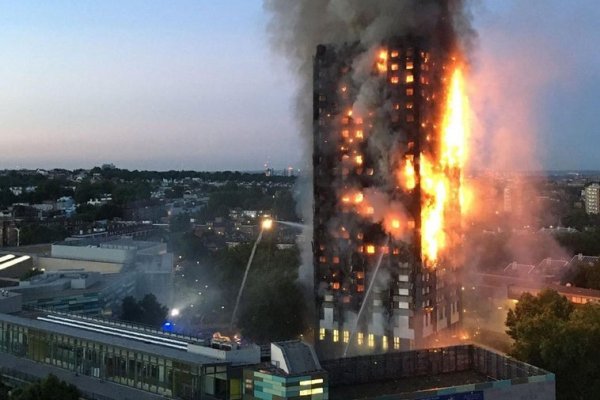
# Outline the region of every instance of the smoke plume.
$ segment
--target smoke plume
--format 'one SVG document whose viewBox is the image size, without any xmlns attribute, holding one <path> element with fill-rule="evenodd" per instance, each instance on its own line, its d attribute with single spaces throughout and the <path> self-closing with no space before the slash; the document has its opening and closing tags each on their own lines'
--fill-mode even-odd
<svg viewBox="0 0 600 400">
<path fill-rule="evenodd" d="M 354 112 L 361 113 L 368 109 L 391 107 L 389 104 L 379 104 L 378 89 L 381 82 L 370 74 L 375 53 L 383 40 L 392 37 L 408 35 L 419 35 L 434 36 L 437 42 L 433 45 L 448 49 L 453 48 L 465 54 L 471 49 L 475 33 L 471 26 L 471 15 L 466 0 L 299 0 L 293 2 L 282 0 L 264 0 L 264 7 L 271 16 L 268 26 L 268 30 L 272 47 L 286 59 L 297 80 L 296 113 L 301 135 L 305 139 L 304 156 L 304 177 L 299 180 L 299 210 L 308 226 L 302 244 L 303 263 L 300 274 L 312 285 L 312 250 L 310 246 L 312 219 L 312 141 L 313 61 L 316 48 L 319 44 L 345 44 L 356 43 L 364 50 L 363 57 L 358 57 L 353 66 L 353 79 L 358 95 L 354 107 Z M 373 148 L 387 149 L 378 154 L 388 154 L 390 149 L 389 136 L 384 128 L 376 129 L 371 138 Z M 379 162 L 385 164 L 394 161 L 383 159 Z M 387 165 L 380 170 L 390 171 Z"/>
</svg>

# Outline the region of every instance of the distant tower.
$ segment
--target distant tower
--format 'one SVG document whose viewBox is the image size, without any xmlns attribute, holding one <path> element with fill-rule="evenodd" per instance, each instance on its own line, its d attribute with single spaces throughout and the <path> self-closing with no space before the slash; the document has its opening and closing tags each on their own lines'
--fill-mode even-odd
<svg viewBox="0 0 600 400">
<path fill-rule="evenodd" d="M 592 183 L 585 187 L 583 194 L 584 195 L 585 209 L 587 214 L 600 214 L 600 183 Z"/>
<path fill-rule="evenodd" d="M 444 59 L 436 59 L 427 40 L 411 37 L 389 39 L 381 45 L 381 51 L 373 59 L 369 91 L 355 88 L 353 77 L 358 60 L 369 54 L 357 44 L 319 45 L 314 62 L 314 143 L 313 156 L 314 178 L 314 255 L 317 316 L 316 348 L 322 358 L 341 357 L 349 348 L 348 355 L 423 347 L 434 333 L 456 325 L 461 315 L 460 287 L 456 279 L 452 262 L 442 258 L 434 265 L 426 265 L 421 245 L 423 188 L 421 173 L 427 166 L 423 154 L 436 155 L 439 131 L 435 126 L 443 100 L 441 93 Z M 457 213 L 461 212 L 457 190 L 460 185 L 460 176 L 452 174 L 450 196 Z M 377 265 L 381 259 L 381 266 L 374 285 L 364 306 L 365 298 Z M 357 320 L 361 306 L 364 311 Z"/>
</svg>

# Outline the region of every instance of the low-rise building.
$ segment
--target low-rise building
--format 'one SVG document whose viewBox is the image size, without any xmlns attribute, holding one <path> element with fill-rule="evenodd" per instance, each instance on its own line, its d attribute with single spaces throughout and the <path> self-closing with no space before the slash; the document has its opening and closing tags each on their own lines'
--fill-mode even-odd
<svg viewBox="0 0 600 400">
<path fill-rule="evenodd" d="M 65 270 L 48 272 L 20 282 L 18 286 L 7 288 L 8 291 L 21 294 L 23 305 L 33 308 L 87 315 L 108 314 L 119 308 L 123 297 L 137 295 L 136 286 L 137 276 L 136 272 L 127 272 L 116 274 L 101 274 L 97 272 L 86 272 L 82 270 Z"/>
</svg>

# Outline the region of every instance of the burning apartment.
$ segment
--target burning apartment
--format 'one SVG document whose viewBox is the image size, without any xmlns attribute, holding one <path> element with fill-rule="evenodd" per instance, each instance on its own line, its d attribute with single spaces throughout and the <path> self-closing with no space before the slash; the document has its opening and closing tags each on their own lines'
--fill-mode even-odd
<svg viewBox="0 0 600 400">
<path fill-rule="evenodd" d="M 393 350 L 406 350 L 425 346 L 439 332 L 454 328 L 460 322 L 461 304 L 457 274 L 463 194 L 461 190 L 467 106 L 465 98 L 462 57 L 453 40 L 455 34 L 445 6 L 441 10 L 429 34 L 393 36 L 368 45 L 361 41 L 319 45 L 314 60 L 313 160 L 314 174 L 314 254 L 317 319 L 317 349 L 321 356 L 327 358 Z"/>
</svg>

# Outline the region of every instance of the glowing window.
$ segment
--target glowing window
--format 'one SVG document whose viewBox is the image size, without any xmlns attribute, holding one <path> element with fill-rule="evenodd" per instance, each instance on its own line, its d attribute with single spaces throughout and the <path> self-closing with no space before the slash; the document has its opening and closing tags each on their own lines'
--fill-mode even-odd
<svg viewBox="0 0 600 400">
<path fill-rule="evenodd" d="M 400 70 L 399 69 L 399 65 L 397 64 L 392 64 L 391 66 L 391 70 L 394 71 Z"/>
<path fill-rule="evenodd" d="M 399 82 L 399 77 L 395 76 L 393 78 L 392 76 L 390 80 L 392 84 L 398 84 Z"/>
<path fill-rule="evenodd" d="M 374 340 L 374 336 L 373 334 L 369 334 L 368 337 L 368 347 L 373 348 L 375 344 Z"/>
<path fill-rule="evenodd" d="M 383 336 L 382 339 L 382 348 L 384 351 L 388 349 L 388 338 L 387 336 Z"/>
<path fill-rule="evenodd" d="M 406 77 L 406 83 L 413 83 L 414 81 L 414 75 L 412 74 L 407 74 Z"/>
<path fill-rule="evenodd" d="M 394 349 L 396 350 L 400 349 L 400 338 L 398 337 L 394 337 Z"/>
<path fill-rule="evenodd" d="M 320 379 L 316 379 L 304 381 L 301 381 L 300 384 L 302 386 L 306 386 L 318 384 L 322 384 L 324 381 L 322 378 Z"/>
<path fill-rule="evenodd" d="M 348 343 L 349 341 L 349 331 L 345 330 L 344 332 L 343 330 L 343 341 L 344 343 Z"/>
<path fill-rule="evenodd" d="M 364 344 L 364 334 L 359 332 L 357 335 L 357 343 L 360 347 L 361 346 Z"/>
<path fill-rule="evenodd" d="M 414 64 L 413 61 L 407 61 L 406 64 L 406 69 L 408 70 L 412 70 L 414 68 Z"/>
<path fill-rule="evenodd" d="M 406 102 L 406 109 L 412 109 L 414 108 L 414 104 L 412 102 L 408 102 L 407 104 Z"/>
<path fill-rule="evenodd" d="M 320 328 L 319 333 L 319 338 L 320 340 L 324 340 L 325 338 L 325 330 L 324 328 Z"/>
<path fill-rule="evenodd" d="M 393 51 L 391 51 L 390 55 L 392 58 L 396 58 L 399 57 L 399 52 L 395 50 Z"/>
<path fill-rule="evenodd" d="M 406 91 L 406 95 L 409 96 L 413 96 L 414 94 L 414 89 L 412 88 L 407 88 Z"/>
<path fill-rule="evenodd" d="M 301 390 L 300 392 L 300 396 L 309 396 L 315 394 L 322 394 L 323 392 L 323 388 L 312 388 L 314 389 L 309 389 Z"/>
<path fill-rule="evenodd" d="M 335 329 L 333 331 L 333 342 L 338 342 L 339 340 L 339 330 Z"/>
</svg>

